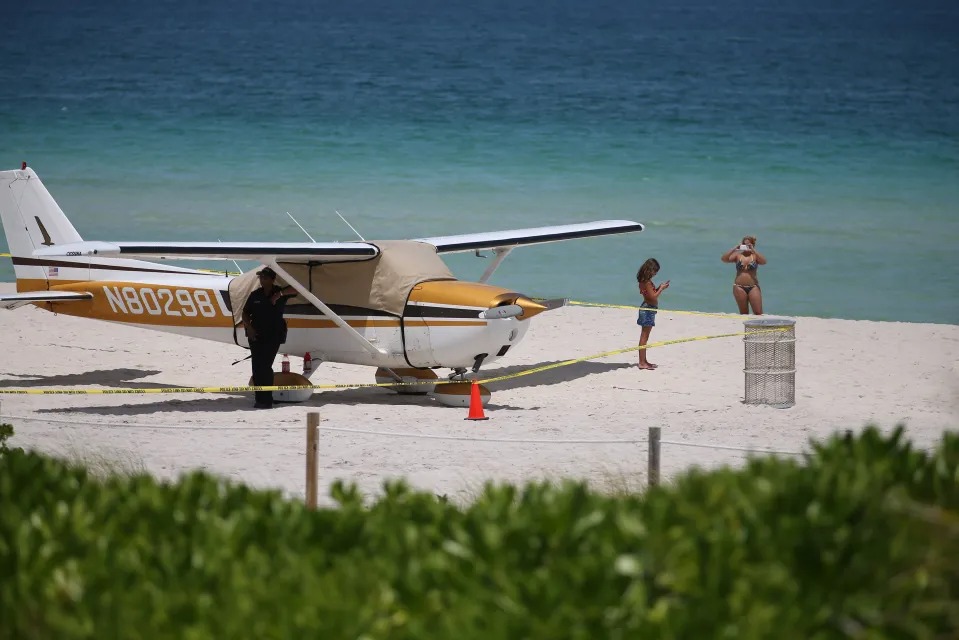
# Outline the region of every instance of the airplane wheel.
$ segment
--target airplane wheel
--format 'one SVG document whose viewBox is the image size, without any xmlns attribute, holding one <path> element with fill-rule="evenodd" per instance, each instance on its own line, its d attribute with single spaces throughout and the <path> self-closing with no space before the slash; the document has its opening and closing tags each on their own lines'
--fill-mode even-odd
<svg viewBox="0 0 959 640">
<path fill-rule="evenodd" d="M 431 369 L 394 368 L 394 372 L 401 377 L 405 385 L 392 385 L 383 387 L 401 394 L 422 395 L 432 392 L 435 386 L 432 382 L 438 378 L 437 374 Z M 376 370 L 375 377 L 378 384 L 394 383 L 395 380 L 386 369 L 381 367 Z"/>
<path fill-rule="evenodd" d="M 437 385 L 432 394 L 437 401 L 447 406 L 469 408 L 471 399 L 472 386 L 472 382 L 456 382 L 445 384 Z M 481 402 L 484 407 L 487 405 L 491 397 L 491 391 L 485 386 L 481 384 L 479 386 Z"/>
</svg>

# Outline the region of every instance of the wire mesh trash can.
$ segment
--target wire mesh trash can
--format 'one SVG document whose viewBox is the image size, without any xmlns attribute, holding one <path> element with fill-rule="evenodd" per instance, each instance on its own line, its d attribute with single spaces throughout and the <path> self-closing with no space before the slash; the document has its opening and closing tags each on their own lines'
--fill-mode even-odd
<svg viewBox="0 0 959 640">
<path fill-rule="evenodd" d="M 763 318 L 747 320 L 745 326 L 744 344 L 745 348 L 745 404 L 763 404 L 778 408 L 787 408 L 795 405 L 795 320 Z"/>
</svg>

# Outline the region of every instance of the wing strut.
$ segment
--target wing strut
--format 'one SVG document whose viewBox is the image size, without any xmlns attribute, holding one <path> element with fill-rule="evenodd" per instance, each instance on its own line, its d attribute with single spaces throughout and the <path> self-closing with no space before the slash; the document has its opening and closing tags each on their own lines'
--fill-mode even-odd
<svg viewBox="0 0 959 640">
<path fill-rule="evenodd" d="M 310 291 L 278 265 L 276 260 L 272 260 L 268 265 L 301 295 L 332 320 L 338 326 L 343 329 L 366 349 L 376 355 L 387 355 L 386 351 L 376 347 L 320 300 Z"/>
<path fill-rule="evenodd" d="M 494 260 L 481 276 L 479 282 L 486 283 L 502 262 L 515 247 L 511 246 L 505 247 L 496 247 L 492 249 L 495 256 Z"/>
</svg>

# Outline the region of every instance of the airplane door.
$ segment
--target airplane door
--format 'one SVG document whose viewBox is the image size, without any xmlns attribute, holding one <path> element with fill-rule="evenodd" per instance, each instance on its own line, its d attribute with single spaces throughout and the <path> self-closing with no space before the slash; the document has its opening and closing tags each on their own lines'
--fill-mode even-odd
<svg viewBox="0 0 959 640">
<path fill-rule="evenodd" d="M 403 332 L 404 346 L 408 363 L 414 367 L 428 367 L 437 366 L 432 349 L 429 326 L 421 320 L 417 319 L 403 318 Z"/>
</svg>

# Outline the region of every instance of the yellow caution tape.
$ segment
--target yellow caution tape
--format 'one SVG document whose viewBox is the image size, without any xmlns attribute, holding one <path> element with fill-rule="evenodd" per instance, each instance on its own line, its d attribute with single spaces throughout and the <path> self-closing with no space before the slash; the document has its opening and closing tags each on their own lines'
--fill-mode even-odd
<svg viewBox="0 0 959 640">
<path fill-rule="evenodd" d="M 262 391 L 287 391 L 311 389 L 318 390 L 381 387 L 393 388 L 403 386 L 451 384 L 459 384 L 473 380 L 437 380 L 410 382 L 298 385 L 207 387 L 128 388 L 94 389 L 14 389 L 0 388 L 0 395 L 94 395 L 139 394 L 214 393 L 228 393 Z M 788 331 L 788 328 L 774 328 L 750 331 L 674 339 L 609 351 L 564 361 L 492 378 L 474 380 L 478 383 L 490 384 L 582 362 L 640 350 L 690 342 L 763 333 Z"/>
<path fill-rule="evenodd" d="M 729 337 L 751 335 L 759 333 L 778 332 L 788 331 L 788 327 L 760 330 L 684 338 L 655 342 L 642 346 L 637 346 L 605 352 L 580 358 L 572 359 L 511 374 L 479 381 L 487 384 L 536 373 L 577 363 L 624 353 L 675 344 Z"/>
<path fill-rule="evenodd" d="M 612 308 L 636 310 L 641 308 L 654 313 L 667 313 L 693 315 L 711 317 L 735 318 L 742 319 L 744 314 L 732 313 L 718 313 L 680 310 L 676 310 L 657 308 L 646 308 L 633 305 L 618 305 L 577 301 L 570 300 L 568 304 L 573 305 L 606 308 Z"/>
</svg>

